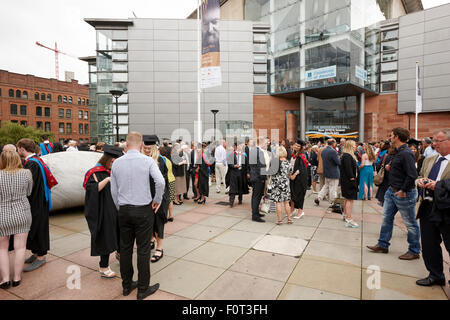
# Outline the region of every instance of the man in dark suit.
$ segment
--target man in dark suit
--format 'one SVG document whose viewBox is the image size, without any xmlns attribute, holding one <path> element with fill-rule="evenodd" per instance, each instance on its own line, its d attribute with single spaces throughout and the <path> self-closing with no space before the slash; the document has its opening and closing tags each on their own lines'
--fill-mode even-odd
<svg viewBox="0 0 450 320">
<path fill-rule="evenodd" d="M 438 154 L 427 157 L 424 161 L 419 177 L 416 182 L 421 191 L 421 199 L 417 216 L 420 221 L 422 252 L 425 265 L 429 273 L 428 277 L 416 281 L 416 284 L 422 286 L 445 285 L 445 276 L 443 272 L 443 258 L 441 246 L 443 240 L 445 247 L 450 254 L 450 144 L 450 129 L 447 130 L 441 130 L 434 135 L 433 144 Z"/>
<path fill-rule="evenodd" d="M 316 204 L 319 205 L 321 200 L 323 200 L 326 195 L 329 194 L 329 199 L 331 203 L 337 196 L 337 191 L 339 183 L 340 173 L 340 159 L 336 150 L 336 140 L 330 138 L 327 142 L 327 147 L 323 150 L 321 154 L 323 165 L 323 175 L 325 179 L 325 182 L 315 201 Z"/>
<path fill-rule="evenodd" d="M 266 166 L 264 154 L 260 147 L 256 146 L 255 141 L 250 139 L 249 144 L 249 174 L 247 174 L 247 178 L 250 182 L 252 186 L 252 198 L 251 202 L 252 210 L 252 220 L 256 222 L 266 222 L 260 217 L 264 216 L 259 213 L 259 205 L 264 194 L 264 190 L 266 178 Z"/>
</svg>

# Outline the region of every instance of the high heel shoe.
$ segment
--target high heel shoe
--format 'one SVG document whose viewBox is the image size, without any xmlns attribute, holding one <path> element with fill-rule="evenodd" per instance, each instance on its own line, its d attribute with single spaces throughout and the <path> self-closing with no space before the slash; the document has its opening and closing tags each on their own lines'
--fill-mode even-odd
<svg viewBox="0 0 450 320">
<path fill-rule="evenodd" d="M 196 203 L 202 205 L 206 203 L 206 198 L 202 201 L 199 201 Z"/>
<path fill-rule="evenodd" d="M 21 281 L 22 280 L 17 280 L 19 281 L 13 281 L 12 283 L 12 287 L 16 287 L 20 285 Z"/>
<path fill-rule="evenodd" d="M 345 227 L 356 228 L 360 227 L 359 226 L 356 222 L 353 221 L 353 219 L 349 220 L 345 219 L 346 222 Z"/>
<path fill-rule="evenodd" d="M 8 282 L 5 282 L 1 284 L 0 283 L 0 288 L 3 289 L 9 289 L 11 286 L 11 281 L 6 281 Z"/>
<path fill-rule="evenodd" d="M 194 202 L 198 202 L 199 200 L 199 198 L 194 198 L 193 200 Z"/>
</svg>

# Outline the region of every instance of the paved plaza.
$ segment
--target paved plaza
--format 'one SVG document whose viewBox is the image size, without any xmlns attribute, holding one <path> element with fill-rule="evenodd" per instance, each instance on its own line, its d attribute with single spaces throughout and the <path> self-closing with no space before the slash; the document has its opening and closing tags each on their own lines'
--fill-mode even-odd
<svg viewBox="0 0 450 320">
<path fill-rule="evenodd" d="M 275 214 L 266 215 L 266 223 L 251 222 L 250 195 L 244 197 L 244 204 L 231 208 L 216 203 L 229 199 L 223 194 L 216 194 L 213 185 L 206 205 L 200 206 L 190 200 L 181 206 L 174 206 L 174 222 L 167 224 L 164 242 L 164 258 L 156 263 L 151 263 L 151 283 L 160 282 L 160 291 L 146 299 L 164 299 L 249 300 L 256 299 L 267 300 L 342 299 L 346 300 L 419 299 L 447 300 L 450 296 L 450 286 L 418 287 L 415 281 L 428 275 L 422 260 L 401 261 L 397 257 L 407 251 L 406 233 L 401 218 L 397 216 L 389 254 L 377 254 L 369 252 L 365 245 L 376 245 L 381 223 L 381 208 L 373 201 L 356 201 L 354 208 L 354 217 L 361 227 L 357 229 L 345 228 L 341 215 L 326 213 L 327 205 L 323 201 L 319 208 L 313 204 L 314 195 L 309 190 L 305 202 L 305 217 L 292 225 L 284 224 L 277 227 Z M 107 300 L 136 299 L 136 292 L 127 297 L 122 296 L 121 278 L 101 279 L 98 270 L 99 257 L 90 257 L 90 235 L 82 209 L 54 213 L 50 218 L 51 248 L 46 265 L 36 271 L 23 274 L 23 283 L 18 287 L 0 291 L 0 300 L 13 299 L 60 299 Z M 80 266 L 81 274 L 81 289 L 71 289 L 66 286 L 72 265 Z M 366 281 L 375 274 L 368 271 L 380 267 L 380 287 L 376 289 L 376 281 Z M 110 267 L 120 275 L 119 265 L 112 253 Z M 444 249 L 447 279 L 450 259 Z"/>
</svg>

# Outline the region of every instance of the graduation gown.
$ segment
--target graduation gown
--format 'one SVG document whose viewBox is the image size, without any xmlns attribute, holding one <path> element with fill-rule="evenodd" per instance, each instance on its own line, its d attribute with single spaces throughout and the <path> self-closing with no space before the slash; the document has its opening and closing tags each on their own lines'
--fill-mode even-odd
<svg viewBox="0 0 450 320">
<path fill-rule="evenodd" d="M 170 202 L 170 195 L 168 177 L 168 169 L 163 158 L 160 155 L 158 158 L 158 166 L 160 171 L 164 178 L 165 182 L 165 187 L 164 192 L 160 206 L 159 211 L 153 216 L 155 216 L 153 232 L 157 234 L 159 238 L 164 239 L 164 226 L 167 222 L 168 216 L 168 209 Z M 154 178 L 150 177 L 150 187 L 153 199 L 156 192 L 155 188 L 155 184 L 153 179 Z"/>
<path fill-rule="evenodd" d="M 303 208 L 304 200 L 308 186 L 308 176 L 307 169 L 301 157 L 299 156 L 295 159 L 294 167 L 292 173 L 294 174 L 298 170 L 300 172 L 295 179 L 290 181 L 291 194 L 291 198 L 294 203 L 296 209 Z"/>
<path fill-rule="evenodd" d="M 200 194 L 205 196 L 208 197 L 209 195 L 209 170 L 210 164 L 211 162 L 206 158 L 206 154 L 203 154 L 202 164 L 197 164 L 197 168 L 199 168 L 198 175 L 199 175 L 198 182 L 198 187 Z"/>
<path fill-rule="evenodd" d="M 31 170 L 33 181 L 33 187 L 31 195 L 28 198 L 31 207 L 32 221 L 31 227 L 28 235 L 26 248 L 34 253 L 45 254 L 50 248 L 49 223 L 49 206 L 46 200 L 45 195 L 44 181 L 45 177 L 42 174 L 40 166 L 36 162 L 28 161 L 24 164 L 24 168 Z"/>
<path fill-rule="evenodd" d="M 249 192 L 247 177 L 247 164 L 246 166 L 247 160 L 245 156 L 246 155 L 242 155 L 241 162 L 241 166 L 242 166 L 241 170 L 233 166 L 238 163 L 238 156 L 233 152 L 227 155 L 228 169 L 225 180 L 227 189 L 229 186 L 229 194 L 236 194 L 234 195 L 243 194 L 248 194 Z"/>
<path fill-rule="evenodd" d="M 118 219 L 117 209 L 112 199 L 110 183 L 107 183 L 103 189 L 99 192 L 98 189 L 98 183 L 110 176 L 108 172 L 103 171 L 101 172 L 95 172 L 98 182 L 95 181 L 93 173 L 92 173 L 86 183 L 85 206 L 85 215 L 91 235 L 91 256 L 109 255 L 111 253 L 118 250 L 119 246 Z"/>
</svg>

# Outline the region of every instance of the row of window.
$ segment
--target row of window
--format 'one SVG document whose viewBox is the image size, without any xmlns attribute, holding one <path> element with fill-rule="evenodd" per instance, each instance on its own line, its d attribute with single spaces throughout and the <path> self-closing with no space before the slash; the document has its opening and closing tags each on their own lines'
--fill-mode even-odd
<svg viewBox="0 0 450 320">
<path fill-rule="evenodd" d="M 20 109 L 16 104 L 11 104 L 10 107 L 10 114 L 13 115 L 18 115 L 19 109 L 20 111 L 20 115 L 23 116 L 27 116 L 27 106 L 25 105 L 20 105 Z M 36 109 L 36 116 L 40 116 L 39 117 L 43 116 L 43 109 L 44 111 L 44 116 L 46 117 L 50 117 L 51 115 L 50 108 L 48 107 L 44 107 L 37 106 Z M 61 107 L 58 111 L 59 118 L 64 118 L 65 114 L 67 119 L 72 117 L 72 110 L 67 108 L 65 112 Z M 88 111 L 84 111 L 84 120 L 89 120 L 89 113 Z M 78 114 L 78 119 L 82 120 L 83 118 L 83 111 L 79 111 Z"/>
<path fill-rule="evenodd" d="M 72 133 L 72 124 L 70 123 L 59 123 L 59 133 L 68 133 L 68 134 Z M 50 132 L 51 130 L 51 124 L 52 123 L 48 122 L 43 123 L 42 121 L 38 121 L 37 123 L 36 121 L 36 129 L 40 129 L 45 131 L 46 132 Z M 89 134 L 89 124 L 79 124 L 78 131 L 79 134 Z M 28 122 L 21 120 L 19 125 L 28 126 Z M 12 123 L 19 123 L 19 121 L 17 120 L 11 120 Z M 44 125 L 45 127 L 42 126 Z"/>
<path fill-rule="evenodd" d="M 19 98 L 28 99 L 28 92 L 19 90 L 14 91 L 13 89 L 9 89 L 9 97 L 12 98 Z M 35 95 L 35 100 L 47 101 L 51 102 L 52 100 L 52 95 L 43 93 L 36 92 Z M 62 103 L 66 103 L 73 104 L 73 98 L 70 96 L 63 96 L 59 95 L 57 99 L 58 102 Z M 89 99 L 82 98 L 78 98 L 78 105 L 89 105 Z M 1 94 L 1 88 L 0 90 L 0 96 Z"/>
</svg>

